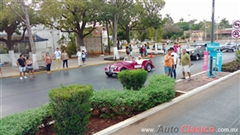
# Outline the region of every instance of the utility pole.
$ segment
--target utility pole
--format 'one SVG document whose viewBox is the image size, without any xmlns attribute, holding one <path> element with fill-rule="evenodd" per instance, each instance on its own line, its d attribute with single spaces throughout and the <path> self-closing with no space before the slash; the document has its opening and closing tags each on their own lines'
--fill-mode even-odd
<svg viewBox="0 0 240 135">
<path fill-rule="evenodd" d="M 206 42 L 207 35 L 207 31 L 206 20 L 205 22 L 205 40 Z"/>
<path fill-rule="evenodd" d="M 215 5 L 215 0 L 212 0 L 212 21 L 211 34 L 211 43 L 214 43 L 214 19 Z M 209 68 L 210 72 L 210 76 L 214 75 L 212 74 L 213 66 L 213 57 L 210 56 L 210 70 Z"/>
</svg>

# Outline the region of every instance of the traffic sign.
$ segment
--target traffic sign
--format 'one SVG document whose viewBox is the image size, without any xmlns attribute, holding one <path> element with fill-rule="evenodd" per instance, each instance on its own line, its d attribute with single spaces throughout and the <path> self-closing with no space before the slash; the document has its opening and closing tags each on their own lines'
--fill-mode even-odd
<svg viewBox="0 0 240 135">
<path fill-rule="evenodd" d="M 240 20 L 235 20 L 234 22 L 233 20 L 232 28 L 235 29 L 240 29 Z"/>
<path fill-rule="evenodd" d="M 232 30 L 232 38 L 240 38 L 240 29 L 238 30 Z"/>
</svg>

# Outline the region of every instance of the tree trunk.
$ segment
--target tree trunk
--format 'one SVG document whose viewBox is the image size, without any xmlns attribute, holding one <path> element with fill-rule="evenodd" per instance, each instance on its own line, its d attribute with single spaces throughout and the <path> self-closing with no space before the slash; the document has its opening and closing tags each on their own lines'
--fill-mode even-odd
<svg viewBox="0 0 240 135">
<path fill-rule="evenodd" d="M 30 46 L 31 52 L 35 52 L 36 50 L 36 48 L 34 44 L 32 32 L 30 22 L 27 8 L 25 4 L 24 0 L 22 0 L 22 9 L 25 16 L 25 24 L 27 28 L 28 35 Z"/>
<path fill-rule="evenodd" d="M 155 29 L 155 54 L 157 54 L 158 47 L 157 42 L 157 29 Z"/>
<path fill-rule="evenodd" d="M 113 29 L 112 38 L 113 38 L 112 42 L 113 40 L 113 46 L 114 56 L 113 56 L 115 60 L 119 60 L 119 55 L 117 47 L 117 35 L 118 23 L 119 13 L 118 12 L 114 14 Z"/>
<path fill-rule="evenodd" d="M 126 26 L 126 30 L 125 33 L 126 31 L 127 42 L 130 43 L 130 30 L 129 26 Z"/>
<path fill-rule="evenodd" d="M 85 47 L 84 41 L 84 37 L 82 36 L 83 35 L 78 33 L 77 40 L 77 45 L 79 48 L 80 49 L 85 51 L 86 52 L 87 52 L 86 45 Z"/>
<path fill-rule="evenodd" d="M 107 37 L 108 43 L 109 56 L 111 53 L 110 39 L 109 36 Z M 109 29 L 108 26 L 109 28 L 108 23 L 106 20 L 106 26 L 107 34 L 108 36 L 109 34 Z"/>
<path fill-rule="evenodd" d="M 12 39 L 12 34 L 14 33 L 7 33 L 7 39 L 6 43 L 9 50 L 13 50 L 14 49 Z"/>
</svg>

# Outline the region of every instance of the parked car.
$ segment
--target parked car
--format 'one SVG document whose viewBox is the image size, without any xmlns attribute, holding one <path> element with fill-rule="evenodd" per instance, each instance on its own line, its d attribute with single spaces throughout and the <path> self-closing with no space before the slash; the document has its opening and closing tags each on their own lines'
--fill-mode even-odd
<svg viewBox="0 0 240 135">
<path fill-rule="evenodd" d="M 226 42 L 225 44 L 220 47 L 220 51 L 226 51 L 226 52 L 230 51 L 234 52 L 239 49 L 238 45 L 236 43 L 230 42 Z"/>
<path fill-rule="evenodd" d="M 204 51 L 206 51 L 207 43 L 199 43 L 197 44 L 190 45 L 190 48 L 188 48 L 187 47 L 186 52 L 190 55 L 191 59 L 197 60 L 202 59 L 200 58 L 204 56 Z"/>
<path fill-rule="evenodd" d="M 143 59 L 139 60 L 135 60 L 119 62 L 115 63 L 111 65 L 106 66 L 104 69 L 105 74 L 109 77 L 110 77 L 115 74 L 117 74 L 122 71 L 125 70 L 143 69 L 148 70 L 146 71 L 151 72 L 154 67 L 155 69 L 155 67 L 150 59 Z"/>
<path fill-rule="evenodd" d="M 161 45 L 157 45 L 157 50 L 162 50 L 162 46 Z M 154 43 L 152 50 L 155 50 L 155 45 Z"/>
</svg>

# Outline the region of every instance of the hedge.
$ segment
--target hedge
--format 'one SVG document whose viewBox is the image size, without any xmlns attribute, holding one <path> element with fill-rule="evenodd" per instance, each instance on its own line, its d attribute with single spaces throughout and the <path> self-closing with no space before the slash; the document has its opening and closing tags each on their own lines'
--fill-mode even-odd
<svg viewBox="0 0 240 135">
<path fill-rule="evenodd" d="M 141 89 L 144 85 L 147 79 L 148 73 L 146 70 L 140 69 L 136 69 L 138 70 L 127 70 L 121 71 L 118 75 L 119 80 L 125 89 L 131 90 L 129 89 L 137 90 Z"/>
<path fill-rule="evenodd" d="M 148 95 L 145 94 L 141 92 L 137 91 L 130 90 L 126 91 L 122 91 L 111 89 L 113 90 L 105 90 L 95 91 L 91 99 L 91 106 L 93 110 L 93 111 L 97 111 L 99 112 L 101 117 L 110 118 L 121 115 L 122 116 L 131 116 L 134 112 L 146 110 L 145 105 L 148 101 Z"/>
<path fill-rule="evenodd" d="M 38 108 L 26 111 L 5 117 L 0 119 L 1 126 L 0 127 L 0 134 L 3 135 L 17 135 L 34 134 L 37 130 L 38 132 L 38 126 L 44 123 L 43 120 L 44 120 L 49 117 L 50 117 L 49 109 L 49 105 L 45 105 Z"/>
<path fill-rule="evenodd" d="M 128 90 L 123 91 L 115 90 L 105 90 L 95 91 L 91 99 L 91 106 L 93 110 L 99 112 L 99 113 L 101 117 L 110 118 L 121 115 L 124 116 L 130 116 L 135 112 L 144 111 L 162 103 L 171 101 L 175 96 L 175 92 L 174 88 L 176 84 L 174 80 L 169 77 L 165 75 L 153 75 L 153 76 L 149 78 L 149 84 L 138 91 Z"/>
<path fill-rule="evenodd" d="M 51 115 L 55 121 L 54 128 L 55 126 L 55 132 L 59 135 L 74 135 L 72 134 L 83 135 L 86 131 L 87 124 L 88 125 L 91 114 L 90 110 L 91 110 L 89 99 L 92 96 L 93 90 L 92 86 L 88 85 L 71 85 L 67 86 L 63 86 L 54 89 L 49 92 L 50 101 L 49 106 L 50 104 L 50 111 Z"/>
</svg>

